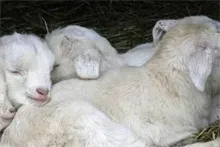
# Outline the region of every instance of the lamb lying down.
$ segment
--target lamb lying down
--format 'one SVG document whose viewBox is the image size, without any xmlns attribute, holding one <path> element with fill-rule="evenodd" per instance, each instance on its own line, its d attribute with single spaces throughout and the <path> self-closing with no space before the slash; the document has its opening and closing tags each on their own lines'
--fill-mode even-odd
<svg viewBox="0 0 220 147">
<path fill-rule="evenodd" d="M 95 79 L 99 77 L 103 73 L 110 69 L 111 69 L 123 66 L 140 66 L 144 64 L 149 58 L 147 56 L 143 58 L 139 51 L 130 52 L 123 54 L 118 54 L 112 46 L 107 39 L 101 36 L 97 33 L 94 30 L 75 25 L 70 25 L 64 28 L 55 30 L 45 36 L 45 39 L 51 49 L 55 55 L 56 60 L 55 61 L 55 65 L 52 74 L 52 82 L 56 83 L 62 80 L 73 78 L 90 79 Z M 151 56 L 151 52 L 154 53 L 154 51 L 152 48 L 152 44 L 149 44 L 147 47 L 146 51 L 149 56 Z"/>
<path fill-rule="evenodd" d="M 190 76 L 188 63 L 195 54 L 197 57 L 208 61 L 202 63 L 210 63 L 204 71 L 204 75 L 210 75 L 213 62 L 208 62 L 214 60 L 216 53 L 220 53 L 220 34 L 218 34 L 215 26 L 203 24 L 192 24 L 189 22 L 185 24 L 178 24 L 171 28 L 163 37 L 157 47 L 157 52 L 146 64 L 141 67 L 130 67 L 117 69 L 109 71 L 100 78 L 96 80 L 86 81 L 78 79 L 67 80 L 55 84 L 51 92 L 52 101 L 44 107 L 51 107 L 49 112 L 42 113 L 41 108 L 37 108 L 35 112 L 39 109 L 39 114 L 33 114 L 34 120 L 29 117 L 25 118 L 30 120 L 30 122 L 39 122 L 39 125 L 33 125 L 32 133 L 41 134 L 36 137 L 26 139 L 22 134 L 29 134 L 30 129 L 25 129 L 26 124 L 20 123 L 19 118 L 14 120 L 10 126 L 5 131 L 2 137 L 2 145 L 11 145 L 19 143 L 23 141 L 31 146 L 35 146 L 46 143 L 55 144 L 67 142 L 69 146 L 76 146 L 71 138 L 74 134 L 79 133 L 77 136 L 84 136 L 83 140 L 75 141 L 80 144 L 83 143 L 85 147 L 89 141 L 91 136 L 93 141 L 99 143 L 91 143 L 95 146 L 103 146 L 99 144 L 100 133 L 98 136 L 90 135 L 84 131 L 71 132 L 73 128 L 76 129 L 84 127 L 68 127 L 72 124 L 66 124 L 65 119 L 79 118 L 84 111 L 83 109 L 76 113 L 68 111 L 61 116 L 62 110 L 68 108 L 59 104 L 65 103 L 69 104 L 69 100 L 77 100 L 82 99 L 88 101 L 110 118 L 114 122 L 132 130 L 132 132 L 144 142 L 146 147 L 159 146 L 168 146 L 194 134 L 200 129 L 208 125 L 208 118 L 211 99 L 203 92 L 195 86 Z M 188 145 L 188 147 L 200 147 L 219 146 L 220 140 L 218 139 L 207 143 Z M 98 130 L 97 128 L 109 128 L 102 122 L 96 126 L 90 121 L 85 120 L 90 129 L 86 128 L 87 131 Z M 58 120 L 48 123 L 43 115 L 55 117 L 57 115 L 62 118 Z M 41 123 L 50 124 L 46 127 L 49 132 L 46 138 L 41 138 L 45 133 Z M 104 139 L 115 137 L 110 135 L 101 133 Z M 17 133 L 15 133 L 19 126 L 21 127 Z M 35 138 L 41 142 L 34 142 Z M 62 139 L 71 139 L 68 142 Z M 21 116 L 30 110 L 26 110 Z M 78 117 L 67 117 L 73 115 Z M 68 134 L 72 134 L 67 137 L 64 136 Z M 21 133 L 20 134 L 20 130 L 25 130 Z M 80 107 L 80 104 L 75 105 Z M 61 128 L 62 123 L 64 124 Z"/>
<path fill-rule="evenodd" d="M 77 79 L 67 80 L 54 85 L 52 92 L 52 101 L 60 101 L 61 97 L 67 99 L 84 99 L 88 100 L 105 113 L 114 121 L 130 128 L 142 139 L 146 142 L 148 147 L 154 144 L 160 146 L 167 146 L 176 142 L 179 140 L 189 136 L 208 125 L 208 118 L 211 100 L 207 95 L 196 87 L 191 79 L 189 71 L 189 62 L 194 56 L 201 57 L 196 59 L 199 61 L 207 59 L 207 62 L 202 62 L 206 68 L 203 74 L 209 76 L 212 68 L 215 56 L 220 50 L 220 36 L 217 32 L 215 25 L 195 24 L 189 22 L 185 24 L 178 24 L 168 31 L 158 45 L 156 54 L 144 65 L 140 68 L 122 68 L 109 71 L 105 75 L 94 81 L 85 81 Z M 208 62 L 210 66 L 205 66 Z M 207 77 L 203 77 L 205 82 Z"/>
<path fill-rule="evenodd" d="M 53 67 L 54 60 L 54 56 L 47 46 L 47 44 L 41 41 L 41 39 L 34 35 L 21 34 L 17 33 L 12 33 L 14 34 L 4 36 L 0 38 L 0 88 L 1 92 L 0 99 L 0 131 L 8 125 L 15 114 L 15 108 L 16 108 L 23 104 L 30 104 L 38 106 L 42 106 L 46 104 L 50 99 L 50 94 L 51 84 L 50 73 Z"/>
</svg>

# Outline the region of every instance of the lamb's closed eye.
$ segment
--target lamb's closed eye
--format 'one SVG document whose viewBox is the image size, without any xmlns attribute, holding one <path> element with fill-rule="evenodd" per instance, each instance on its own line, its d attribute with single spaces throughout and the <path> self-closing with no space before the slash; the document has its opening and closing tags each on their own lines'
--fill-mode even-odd
<svg viewBox="0 0 220 147">
<path fill-rule="evenodd" d="M 24 74 L 24 72 L 20 70 L 14 69 L 8 69 L 7 71 L 12 74 L 15 75 L 23 76 Z"/>
<path fill-rule="evenodd" d="M 20 72 L 15 70 L 7 70 L 10 72 L 16 74 L 20 74 Z"/>
<path fill-rule="evenodd" d="M 56 64 L 52 67 L 55 68 L 56 68 L 60 66 L 60 64 Z"/>
</svg>

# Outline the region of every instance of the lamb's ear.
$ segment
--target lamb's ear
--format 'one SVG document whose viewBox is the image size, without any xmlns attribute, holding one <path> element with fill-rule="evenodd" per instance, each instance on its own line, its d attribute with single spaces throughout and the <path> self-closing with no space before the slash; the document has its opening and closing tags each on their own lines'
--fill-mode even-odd
<svg viewBox="0 0 220 147">
<path fill-rule="evenodd" d="M 0 103 L 4 105 L 9 108 L 12 108 L 13 107 L 11 103 L 10 103 L 8 98 L 7 95 L 8 95 L 7 92 L 7 88 L 5 74 L 4 67 L 5 69 L 4 64 L 4 60 L 3 62 L 4 58 L 3 60 L 4 57 L 3 52 L 4 44 L 3 46 L 2 42 L 0 42 L 0 47 L 2 50 L 0 52 Z"/>
<path fill-rule="evenodd" d="M 60 51 L 61 49 L 62 56 L 68 57 L 71 51 L 72 47 L 72 43 L 69 37 L 67 36 L 63 36 L 62 39 L 60 46 Z"/>
<path fill-rule="evenodd" d="M 74 62 L 77 75 L 82 79 L 95 79 L 99 77 L 100 75 L 100 57 L 99 53 L 95 50 L 90 50 L 86 49 L 84 52 L 75 57 Z"/>
<path fill-rule="evenodd" d="M 206 82 L 209 75 L 211 74 L 213 62 L 213 52 L 212 48 L 208 45 L 207 44 L 203 44 L 198 46 L 200 48 L 198 52 L 196 52 L 190 57 L 189 64 L 189 68 L 190 76 L 196 88 L 197 87 L 200 91 L 204 91 Z"/>
<path fill-rule="evenodd" d="M 0 69 L 0 104 L 2 104 L 8 108 L 13 108 L 12 104 L 10 103 L 8 98 L 7 95 L 7 89 L 6 80 L 4 75 L 3 66 L 1 66 Z"/>
<path fill-rule="evenodd" d="M 153 28 L 152 32 L 153 40 L 154 45 L 158 45 L 157 44 L 162 38 L 165 33 L 173 26 L 177 23 L 177 20 L 173 19 L 169 19 L 171 20 L 161 20 L 157 21 Z"/>
<path fill-rule="evenodd" d="M 6 89 L 6 85 L 4 76 L 4 72 L 1 68 L 0 71 L 1 72 L 0 75 L 0 103 L 3 103 L 6 95 L 7 94 Z"/>
</svg>

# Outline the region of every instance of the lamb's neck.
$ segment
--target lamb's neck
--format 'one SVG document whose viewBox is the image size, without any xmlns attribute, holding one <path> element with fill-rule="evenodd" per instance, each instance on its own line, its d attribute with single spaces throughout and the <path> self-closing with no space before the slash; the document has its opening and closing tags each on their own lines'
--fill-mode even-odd
<svg viewBox="0 0 220 147">
<path fill-rule="evenodd" d="M 188 72 L 188 64 L 187 59 L 182 56 L 181 54 L 176 52 L 172 50 L 166 49 L 162 50 L 158 50 L 155 54 L 144 66 L 144 67 L 149 68 L 149 65 L 151 68 L 152 64 L 154 68 L 154 65 L 157 70 L 161 70 L 168 69 L 172 71 L 174 70 L 178 70 L 182 72 Z"/>
<path fill-rule="evenodd" d="M 110 56 L 105 56 L 105 57 L 102 62 L 101 67 L 102 72 L 105 72 L 111 69 L 113 69 L 125 66 L 126 65 L 122 57 L 117 54 L 116 55 L 112 56 L 114 55 Z"/>
<path fill-rule="evenodd" d="M 152 74 L 157 74 L 159 79 L 161 78 L 161 80 L 164 79 L 171 79 L 168 81 L 172 83 L 176 81 L 181 81 L 185 83 L 192 83 L 192 81 L 189 74 L 189 71 L 186 60 L 182 57 L 177 55 L 173 52 L 172 51 L 168 52 L 158 51 L 143 67 L 144 69 L 145 67 L 147 71 L 152 72 Z"/>
</svg>

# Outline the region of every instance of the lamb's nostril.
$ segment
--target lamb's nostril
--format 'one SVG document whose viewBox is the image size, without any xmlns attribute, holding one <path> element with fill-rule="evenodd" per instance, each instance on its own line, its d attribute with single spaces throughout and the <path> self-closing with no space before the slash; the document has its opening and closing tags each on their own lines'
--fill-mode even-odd
<svg viewBox="0 0 220 147">
<path fill-rule="evenodd" d="M 49 92 L 49 90 L 47 89 L 41 88 L 37 88 L 36 91 L 41 95 L 42 95 L 46 96 Z"/>
</svg>

